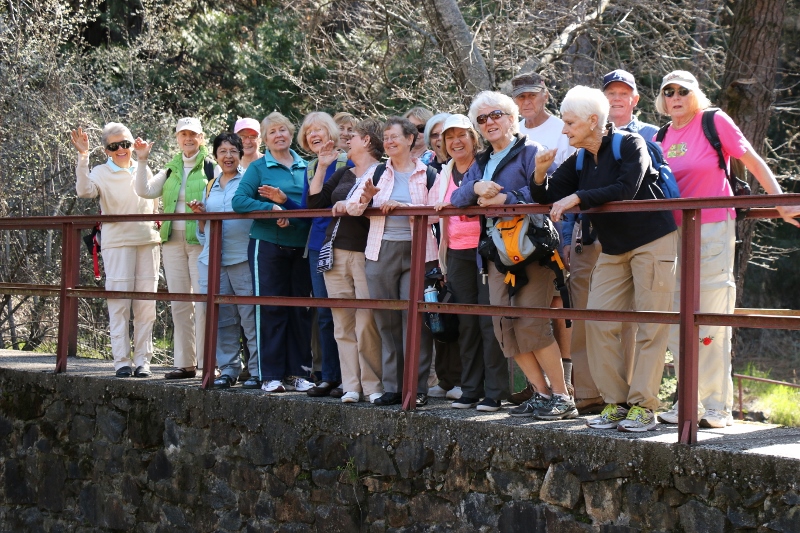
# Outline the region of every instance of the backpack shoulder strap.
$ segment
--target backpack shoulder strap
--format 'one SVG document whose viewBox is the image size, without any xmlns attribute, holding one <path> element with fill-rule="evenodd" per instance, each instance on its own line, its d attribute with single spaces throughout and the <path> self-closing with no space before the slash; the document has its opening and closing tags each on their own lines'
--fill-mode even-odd
<svg viewBox="0 0 800 533">
<path fill-rule="evenodd" d="M 213 186 L 216 181 L 216 177 L 212 177 L 208 182 L 206 186 L 206 193 L 205 197 L 207 201 L 210 194 L 210 192 Z"/>
<path fill-rule="evenodd" d="M 623 135 L 618 132 L 614 132 L 612 139 L 612 152 L 615 159 L 617 163 L 621 163 L 622 159 L 621 152 L 621 144 L 623 139 Z"/>
<path fill-rule="evenodd" d="M 433 167 L 429 165 L 426 169 L 426 174 L 427 181 L 426 183 L 428 191 L 432 188 L 438 175 L 437 170 Z"/>
<path fill-rule="evenodd" d="M 379 182 L 381 177 L 385 171 L 386 167 L 386 163 L 380 163 L 376 168 L 373 175 L 373 185 L 377 186 Z"/>
<path fill-rule="evenodd" d="M 578 150 L 576 158 L 576 170 L 579 174 L 582 170 L 585 153 L 585 150 L 586 149 L 582 148 Z"/>
<path fill-rule="evenodd" d="M 213 159 L 207 157 L 204 161 L 204 172 L 206 176 L 209 181 L 214 179 L 214 168 L 216 164 Z"/>
<path fill-rule="evenodd" d="M 666 133 L 668 129 L 671 124 L 671 122 L 670 122 L 665 125 L 661 127 L 658 131 L 656 135 L 656 142 L 661 143 L 662 143 L 665 137 Z"/>
<path fill-rule="evenodd" d="M 719 167 L 724 170 L 728 174 L 727 166 L 725 160 L 720 139 L 714 122 L 714 117 L 718 109 L 716 108 L 710 108 L 703 111 L 702 122 L 703 133 L 717 154 Z"/>
</svg>

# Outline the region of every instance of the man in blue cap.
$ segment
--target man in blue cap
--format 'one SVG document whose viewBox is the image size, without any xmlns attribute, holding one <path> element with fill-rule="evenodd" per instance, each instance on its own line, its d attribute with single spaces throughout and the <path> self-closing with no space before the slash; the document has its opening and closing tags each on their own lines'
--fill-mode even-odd
<svg viewBox="0 0 800 533">
<path fill-rule="evenodd" d="M 624 70 L 618 69 L 605 75 L 603 79 L 603 92 L 609 101 L 610 107 L 608 120 L 614 123 L 617 128 L 639 134 L 647 140 L 652 140 L 658 130 L 657 126 L 639 121 L 633 114 L 634 109 L 639 101 L 639 96 L 633 75 Z"/>
</svg>

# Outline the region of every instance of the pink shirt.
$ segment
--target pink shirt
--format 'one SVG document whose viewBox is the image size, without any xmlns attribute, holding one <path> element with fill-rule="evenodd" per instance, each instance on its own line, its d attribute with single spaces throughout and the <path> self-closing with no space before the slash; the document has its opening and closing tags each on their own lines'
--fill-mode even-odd
<svg viewBox="0 0 800 533">
<path fill-rule="evenodd" d="M 670 126 L 667 130 L 662 145 L 663 153 L 675 176 L 682 198 L 720 197 L 733 196 L 724 171 L 720 168 L 717 153 L 706 138 L 702 129 L 702 112 L 698 112 L 689 124 L 679 129 Z M 723 154 L 729 166 L 730 157 L 739 158 L 753 148 L 729 116 L 722 111 L 717 111 L 713 119 L 722 145 Z M 701 215 L 701 223 L 711 223 L 723 221 L 729 217 L 735 220 L 735 210 L 731 208 L 703 209 Z M 682 211 L 674 211 L 676 223 L 681 226 Z"/>
<path fill-rule="evenodd" d="M 477 248 L 480 235 L 480 217 L 455 216 L 447 217 L 446 229 L 448 237 L 448 242 L 447 246 L 452 249 L 460 250 Z M 448 187 L 445 196 L 444 201 L 449 202 L 452 194 L 457 188 L 452 177 L 448 181 Z"/>
</svg>

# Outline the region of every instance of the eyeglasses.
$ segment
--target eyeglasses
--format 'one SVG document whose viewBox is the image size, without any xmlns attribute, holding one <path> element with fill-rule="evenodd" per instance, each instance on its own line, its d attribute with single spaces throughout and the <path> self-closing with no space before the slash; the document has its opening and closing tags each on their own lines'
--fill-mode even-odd
<svg viewBox="0 0 800 533">
<path fill-rule="evenodd" d="M 240 152 L 237 150 L 218 150 L 217 152 L 217 156 L 221 157 L 234 156 L 239 156 Z"/>
<path fill-rule="evenodd" d="M 132 146 L 132 142 L 128 140 L 117 142 L 111 143 L 105 147 L 108 151 L 115 152 L 121 148 L 128 149 Z"/>
<path fill-rule="evenodd" d="M 439 139 L 441 136 L 441 134 L 439 133 L 431 133 L 428 137 L 432 140 Z"/>
<path fill-rule="evenodd" d="M 498 120 L 505 115 L 509 115 L 509 113 L 504 112 L 500 110 L 495 110 L 487 114 L 483 114 L 476 117 L 476 122 L 481 125 L 486 123 L 490 117 L 494 122 Z"/>
<path fill-rule="evenodd" d="M 416 128 L 419 133 L 424 133 L 425 128 L 425 124 L 420 124 L 415 126 L 417 127 Z"/>
<path fill-rule="evenodd" d="M 250 141 L 254 141 L 260 137 L 257 135 L 240 135 L 240 137 L 243 141 L 247 140 Z"/>
<path fill-rule="evenodd" d="M 676 91 L 673 87 L 667 87 L 662 90 L 663 95 L 667 98 L 671 98 L 675 95 Z M 685 97 L 692 91 L 684 87 L 680 87 L 677 91 L 678 95 Z"/>
</svg>

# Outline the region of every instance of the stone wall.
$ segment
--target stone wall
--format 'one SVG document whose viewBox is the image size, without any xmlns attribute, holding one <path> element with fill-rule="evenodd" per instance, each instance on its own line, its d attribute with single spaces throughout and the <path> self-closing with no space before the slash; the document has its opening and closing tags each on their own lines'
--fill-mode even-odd
<svg viewBox="0 0 800 533">
<path fill-rule="evenodd" d="M 0 532 L 108 531 L 167 532 L 439 531 L 456 532 L 495 531 L 507 532 L 658 531 L 721 532 L 736 530 L 800 532 L 800 461 L 598 435 L 569 424 L 525 426 L 448 417 L 434 412 L 406 414 L 395 409 L 266 396 L 257 391 L 203 391 L 193 386 L 176 386 L 154 381 L 104 379 L 0 370 Z"/>
</svg>

